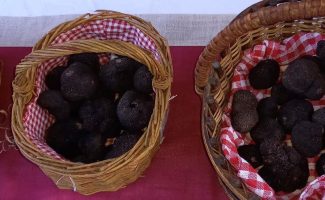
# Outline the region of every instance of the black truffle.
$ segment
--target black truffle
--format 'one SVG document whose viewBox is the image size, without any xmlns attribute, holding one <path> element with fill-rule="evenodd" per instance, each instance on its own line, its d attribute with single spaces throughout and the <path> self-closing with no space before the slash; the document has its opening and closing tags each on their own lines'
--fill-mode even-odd
<svg viewBox="0 0 325 200">
<path fill-rule="evenodd" d="M 325 126 L 325 108 L 321 108 L 321 109 L 316 110 L 312 116 L 312 121 L 315 122 L 316 122 L 324 126 Z"/>
<path fill-rule="evenodd" d="M 252 139 L 257 143 L 260 143 L 264 141 L 265 139 L 274 138 L 279 141 L 285 139 L 285 133 L 282 126 L 274 119 L 270 118 L 265 118 L 261 120 L 260 120 L 255 127 L 251 130 L 250 134 Z"/>
<path fill-rule="evenodd" d="M 77 62 L 82 63 L 88 66 L 96 72 L 100 71 L 99 70 L 100 63 L 99 62 L 99 58 L 97 54 L 95 53 L 82 53 L 80 54 L 74 54 L 70 55 L 68 63 L 68 65 L 70 65 Z"/>
<path fill-rule="evenodd" d="M 80 138 L 78 142 L 78 147 L 81 151 L 81 155 L 77 156 L 73 161 L 77 162 L 90 163 L 100 161 L 104 159 L 105 147 L 105 141 L 100 134 L 94 134 L 89 132 L 85 132 L 81 134 L 80 133 Z"/>
<path fill-rule="evenodd" d="M 98 84 L 98 78 L 96 74 L 86 65 L 81 63 L 73 63 L 64 71 L 61 77 L 61 91 L 64 97 L 69 100 L 72 101 L 78 101 L 91 98 L 96 92 L 96 91 Z"/>
<path fill-rule="evenodd" d="M 153 92 L 152 83 L 153 76 L 146 66 L 142 65 L 142 66 L 138 68 L 138 69 L 135 73 L 133 79 L 133 84 L 135 89 L 139 92 L 146 94 L 150 94 Z"/>
<path fill-rule="evenodd" d="M 134 74 L 138 67 L 138 63 L 132 59 L 125 57 L 121 57 L 110 61 L 109 63 L 101 66 L 99 75 L 101 81 L 104 85 L 106 87 L 111 91 L 116 92 L 123 92 L 129 89 L 132 89 L 133 85 L 133 78 Z"/>
<path fill-rule="evenodd" d="M 309 59 L 301 58 L 299 58 L 288 64 L 288 67 L 284 73 L 282 82 L 285 87 L 290 91 L 294 92 L 296 94 L 302 94 L 308 90 L 312 84 L 319 73 L 319 69 L 317 64 Z"/>
<path fill-rule="evenodd" d="M 285 145 L 277 139 L 273 137 L 272 138 L 264 139 L 261 143 L 259 149 L 260 147 L 260 153 L 262 157 L 263 161 L 264 164 L 267 165 L 273 165 L 273 166 L 281 164 L 286 165 L 288 161 L 288 158 L 285 151 Z M 286 169 L 282 169 L 280 170 L 284 170 Z"/>
<path fill-rule="evenodd" d="M 325 154 L 321 154 L 321 155 L 317 161 L 316 164 L 316 169 L 318 176 L 321 176 L 325 174 Z"/>
<path fill-rule="evenodd" d="M 304 156 L 308 157 L 312 157 L 317 155 L 321 150 L 323 146 L 323 141 L 324 129 L 321 124 L 320 124 L 313 122 L 305 121 L 301 121 L 294 126 L 292 132 L 292 136 L 291 138 L 293 147 L 300 153 Z"/>
<path fill-rule="evenodd" d="M 259 169 L 258 173 L 263 179 L 271 188 L 277 192 L 278 191 L 280 191 L 279 185 L 277 183 L 276 177 L 274 175 L 270 166 L 264 166 L 260 169 Z"/>
<path fill-rule="evenodd" d="M 240 156 L 252 165 L 252 167 L 256 168 L 261 165 L 262 165 L 262 158 L 259 152 L 259 147 L 256 145 L 243 145 L 238 148 L 238 152 Z"/>
<path fill-rule="evenodd" d="M 258 104 L 257 109 L 259 115 L 259 119 L 266 118 L 276 118 L 277 113 L 278 109 L 278 107 L 276 101 L 271 97 L 267 97 L 262 99 L 261 99 Z"/>
<path fill-rule="evenodd" d="M 274 85 L 271 90 L 271 97 L 276 101 L 278 105 L 282 105 L 287 102 L 295 98 L 295 94 L 289 91 L 284 87 L 282 83 L 277 83 L 279 84 Z"/>
<path fill-rule="evenodd" d="M 325 40 L 321 40 L 317 43 L 316 54 L 316 55 L 320 57 L 321 58 L 325 58 L 325 47 L 324 49 L 325 45 Z"/>
<path fill-rule="evenodd" d="M 247 90 L 239 90 L 235 92 L 233 96 L 232 106 L 232 110 L 235 111 L 242 111 L 246 109 L 252 110 L 250 109 L 256 109 L 258 102 L 254 94 Z"/>
<path fill-rule="evenodd" d="M 45 83 L 48 88 L 48 89 L 55 90 L 60 90 L 61 86 L 61 84 L 60 82 L 61 76 L 65 69 L 67 69 L 67 67 L 65 66 L 58 66 L 53 69 L 46 75 L 45 79 Z"/>
<path fill-rule="evenodd" d="M 149 123 L 154 106 L 154 102 L 152 98 L 148 96 L 131 90 L 124 93 L 117 106 L 117 115 L 120 122 L 123 128 L 127 130 L 139 130 L 145 128 L 148 124 Z"/>
<path fill-rule="evenodd" d="M 124 154 L 133 148 L 139 139 L 140 137 L 140 135 L 130 134 L 124 134 L 118 137 L 117 137 L 112 146 L 107 152 L 105 156 L 105 159 L 110 159 L 118 157 Z"/>
<path fill-rule="evenodd" d="M 263 60 L 261 61 L 250 71 L 249 76 L 249 81 L 252 87 L 256 89 L 266 89 L 274 85 L 278 79 L 280 72 L 280 67 L 278 63 L 274 60 L 270 59 L 266 59 L 268 60 Z"/>
<path fill-rule="evenodd" d="M 283 126 L 286 131 L 290 131 L 297 122 L 305 120 L 310 120 L 313 113 L 313 108 L 312 104 L 308 101 L 300 99 L 294 99 L 281 106 L 278 113 L 278 119 L 279 123 Z"/>
<path fill-rule="evenodd" d="M 324 77 L 320 74 L 318 74 L 318 75 L 315 79 L 312 84 L 304 94 L 308 99 L 314 100 L 318 100 L 322 98 L 325 93 L 325 82 Z"/>
<path fill-rule="evenodd" d="M 83 124 L 83 128 L 89 131 L 92 131 L 102 133 L 107 131 L 117 122 L 117 118 L 115 110 L 115 106 L 113 101 L 109 99 L 103 97 L 94 100 L 90 100 L 83 103 L 79 110 L 79 116 Z"/>
<path fill-rule="evenodd" d="M 82 133 L 81 124 L 76 121 L 70 120 L 65 120 L 67 121 L 56 122 L 47 129 L 45 137 L 46 143 L 59 154 L 68 159 L 72 159 L 81 154 L 81 152 L 79 148 L 78 143 L 80 136 Z"/>
<path fill-rule="evenodd" d="M 257 123 L 259 119 L 258 116 L 258 114 L 256 110 L 243 110 L 238 112 L 234 111 L 231 114 L 231 122 L 233 129 L 241 133 L 246 133 L 250 131 Z"/>
<path fill-rule="evenodd" d="M 46 90 L 40 94 L 37 100 L 38 105 L 39 105 L 43 108 L 47 109 L 50 114 L 54 115 L 54 117 L 58 120 L 64 120 L 70 117 L 70 107 L 69 103 L 65 100 L 59 91 L 51 90 Z"/>
</svg>

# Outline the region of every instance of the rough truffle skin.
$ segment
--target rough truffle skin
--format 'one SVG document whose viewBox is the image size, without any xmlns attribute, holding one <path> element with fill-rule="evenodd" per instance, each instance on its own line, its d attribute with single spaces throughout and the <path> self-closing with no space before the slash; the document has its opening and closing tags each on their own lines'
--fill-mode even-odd
<svg viewBox="0 0 325 200">
<path fill-rule="evenodd" d="M 133 80 L 133 84 L 135 89 L 139 92 L 146 94 L 150 94 L 153 92 L 152 83 L 153 76 L 146 66 L 144 65 L 142 65 L 142 66 L 138 68 L 134 75 Z"/>
<path fill-rule="evenodd" d="M 152 98 L 150 96 L 144 95 L 135 91 L 130 90 L 124 93 L 117 106 L 117 115 L 120 122 L 123 128 L 127 130 L 140 130 L 144 128 L 148 125 L 154 106 L 154 102 Z"/>
<path fill-rule="evenodd" d="M 98 78 L 96 74 L 86 65 L 81 63 L 73 63 L 64 71 L 61 77 L 61 91 L 64 97 L 70 101 L 78 101 L 91 98 L 96 92 L 98 85 Z"/>
<path fill-rule="evenodd" d="M 105 132 L 112 127 L 113 127 L 117 120 L 117 118 L 115 110 L 116 110 L 114 102 L 111 100 L 103 97 L 101 98 L 96 99 L 92 100 L 89 100 L 83 103 L 79 110 L 79 117 L 81 120 L 83 124 L 83 128 L 89 131 L 101 133 Z"/>
<path fill-rule="evenodd" d="M 273 165 L 281 163 L 286 163 L 288 159 L 284 148 L 284 144 L 279 141 L 278 139 L 274 138 L 270 138 L 263 140 L 259 147 L 260 149 L 260 153 L 262 157 L 263 161 L 264 164 L 269 165 Z"/>
<path fill-rule="evenodd" d="M 46 143 L 59 154 L 68 159 L 72 159 L 77 156 L 80 155 L 81 152 L 78 146 L 78 142 L 81 134 L 82 134 L 81 125 L 77 121 L 69 120 L 65 120 L 67 121 L 56 122 L 47 129 L 45 137 Z"/>
<path fill-rule="evenodd" d="M 319 72 L 319 69 L 317 64 L 309 59 L 301 58 L 299 58 L 288 64 L 288 67 L 284 73 L 282 82 L 285 88 L 295 93 L 296 94 L 302 94 L 308 90 L 317 76 Z"/>
<path fill-rule="evenodd" d="M 76 62 L 82 63 L 85 64 L 98 73 L 100 64 L 99 62 L 99 58 L 97 54 L 95 53 L 82 53 L 80 54 L 74 54 L 70 55 L 68 63 L 68 65 L 70 65 Z"/>
<path fill-rule="evenodd" d="M 61 86 L 61 84 L 60 82 L 61 76 L 65 69 L 67 69 L 67 67 L 65 66 L 58 66 L 53 69 L 46 75 L 45 79 L 45 83 L 48 88 L 48 89 L 55 90 L 60 90 Z"/>
<path fill-rule="evenodd" d="M 325 45 L 325 40 L 320 40 L 317 44 L 316 51 L 316 55 L 323 59 L 325 58 L 325 47 L 324 49 Z"/>
<path fill-rule="evenodd" d="M 318 176 L 321 176 L 325 174 L 325 154 L 322 154 L 319 158 L 316 163 L 316 169 Z"/>
<path fill-rule="evenodd" d="M 271 97 L 267 97 L 260 100 L 257 106 L 257 110 L 259 115 L 259 119 L 266 118 L 276 118 L 277 113 L 278 109 L 278 107 L 276 101 Z"/>
<path fill-rule="evenodd" d="M 116 138 L 116 139 L 113 144 L 111 149 L 110 147 L 105 156 L 105 159 L 110 159 L 118 157 L 124 154 L 130 150 L 132 149 L 139 139 L 141 135 L 129 134 L 126 133 Z"/>
<path fill-rule="evenodd" d="M 278 79 L 279 77 L 280 71 L 280 67 L 278 63 L 274 60 L 270 59 L 266 59 L 268 60 L 263 60 L 261 61 L 250 71 L 249 76 L 249 81 L 251 85 L 254 89 L 266 89 L 274 85 Z"/>
<path fill-rule="evenodd" d="M 46 90 L 40 94 L 37 100 L 37 104 L 41 106 L 42 108 L 47 109 L 50 114 L 55 115 L 53 116 L 57 119 L 55 120 L 64 120 L 70 117 L 70 112 L 71 110 L 69 102 L 68 102 L 65 100 L 60 92 L 55 90 Z"/>
<path fill-rule="evenodd" d="M 252 145 L 253 144 L 249 145 L 244 145 L 239 147 L 238 150 L 239 155 L 248 162 L 252 165 L 252 167 L 256 168 L 261 165 L 262 165 L 262 158 L 259 151 L 259 147 L 256 145 Z"/>
<path fill-rule="evenodd" d="M 318 74 L 318 75 L 313 82 L 306 92 L 304 94 L 308 99 L 315 100 L 319 100 L 324 96 L 325 92 L 325 82 L 324 77 L 320 74 Z"/>
<path fill-rule="evenodd" d="M 312 121 L 315 122 L 316 122 L 324 126 L 325 126 L 325 108 L 321 108 L 321 109 L 316 110 L 312 116 Z"/>
<path fill-rule="evenodd" d="M 294 99 L 281 106 L 278 113 L 278 119 L 279 123 L 283 126 L 286 131 L 291 131 L 294 125 L 300 121 L 306 120 L 310 120 L 313 113 L 313 108 L 312 104 L 308 101 L 300 99 Z"/>
<path fill-rule="evenodd" d="M 271 90 L 271 97 L 275 100 L 278 105 L 282 105 L 287 102 L 295 98 L 295 94 L 289 91 L 284 87 L 282 83 L 277 83 L 279 84 L 274 85 Z"/>
<path fill-rule="evenodd" d="M 89 132 L 85 132 L 81 134 L 80 133 L 80 138 L 78 142 L 78 148 L 79 148 L 81 152 L 81 156 L 77 156 L 74 160 L 76 162 L 91 163 L 103 160 L 104 159 L 105 145 L 105 141 L 100 134 L 94 134 Z"/>
<path fill-rule="evenodd" d="M 274 138 L 279 141 L 285 139 L 285 132 L 283 128 L 277 121 L 277 120 L 270 118 L 265 118 L 261 120 L 260 120 L 255 127 L 251 130 L 250 134 L 252 139 L 257 143 L 260 143 L 264 141 L 265 139 Z"/>
<path fill-rule="evenodd" d="M 301 121 L 294 126 L 292 131 L 292 135 L 291 139 L 293 147 L 301 154 L 304 156 L 308 157 L 312 157 L 317 155 L 321 150 L 323 146 L 323 141 L 324 129 L 321 124 L 315 123 L 316 122 L 305 121 Z"/>
<path fill-rule="evenodd" d="M 258 102 L 254 94 L 247 90 L 239 90 L 235 92 L 233 96 L 232 106 L 232 110 L 235 111 L 241 111 L 245 109 L 256 109 Z"/>
<path fill-rule="evenodd" d="M 258 114 L 256 110 L 244 110 L 239 112 L 233 111 L 231 114 L 231 122 L 233 129 L 241 133 L 246 133 L 250 131 L 258 122 L 259 118 L 258 119 Z"/>
<path fill-rule="evenodd" d="M 99 72 L 100 79 L 104 86 L 109 90 L 115 92 L 123 92 L 127 90 L 132 89 L 133 85 L 133 78 L 134 74 L 138 67 L 138 63 L 130 58 L 124 57 L 119 57 L 100 67 L 100 74 Z"/>
</svg>

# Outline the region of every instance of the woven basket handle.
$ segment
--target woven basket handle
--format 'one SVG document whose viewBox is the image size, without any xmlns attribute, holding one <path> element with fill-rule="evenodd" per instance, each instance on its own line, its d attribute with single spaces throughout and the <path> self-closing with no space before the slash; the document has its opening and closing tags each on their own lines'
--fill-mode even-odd
<svg viewBox="0 0 325 200">
<path fill-rule="evenodd" d="M 325 0 L 265 0 L 251 6 L 238 15 L 231 23 L 215 36 L 205 48 L 199 58 L 195 70 L 195 82 L 196 92 L 202 95 L 204 87 L 207 85 L 212 69 L 212 65 L 221 54 L 229 47 L 234 44 L 237 38 L 250 31 L 266 26 L 272 25 L 278 22 L 289 21 L 300 19 L 309 19 L 315 17 L 325 16 Z M 223 74 L 222 69 L 218 69 L 218 76 L 222 79 Z"/>
</svg>

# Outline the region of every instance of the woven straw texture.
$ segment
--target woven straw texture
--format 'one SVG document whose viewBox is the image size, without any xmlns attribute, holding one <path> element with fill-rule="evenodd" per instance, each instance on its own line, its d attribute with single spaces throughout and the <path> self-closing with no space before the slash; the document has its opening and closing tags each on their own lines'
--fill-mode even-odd
<svg viewBox="0 0 325 200">
<path fill-rule="evenodd" d="M 325 4 L 325 0 L 282 1 L 263 1 L 256 4 L 242 12 L 235 20 L 222 31 L 215 36 L 201 54 L 195 70 L 195 85 L 197 93 L 201 95 L 202 99 L 202 133 L 205 146 L 209 157 L 218 175 L 220 181 L 231 199 L 257 199 L 262 198 L 255 193 L 251 192 L 238 176 L 236 171 L 226 158 L 221 148 L 220 133 L 225 106 L 228 104 L 232 80 L 235 68 L 240 63 L 245 50 L 249 49 L 257 44 L 261 44 L 265 40 L 271 40 L 280 42 L 300 32 L 312 32 L 325 33 Z M 309 190 L 309 193 L 318 192 L 314 190 Z"/>
<path fill-rule="evenodd" d="M 72 189 L 82 194 L 87 195 L 102 191 L 115 191 L 136 180 L 149 165 L 154 154 L 158 149 L 162 139 L 162 134 L 167 116 L 168 106 L 170 95 L 170 88 L 172 80 L 172 70 L 171 59 L 168 44 L 150 24 L 137 17 L 111 11 L 99 11 L 93 14 L 87 14 L 76 19 L 62 24 L 54 28 L 37 43 L 30 54 L 26 56 L 16 68 L 16 74 L 13 84 L 13 90 L 12 129 L 17 146 L 25 157 L 40 167 L 43 172 L 52 179 L 59 188 Z M 132 58 L 146 65 L 153 75 L 153 86 L 155 93 L 155 107 L 148 126 L 143 135 L 130 151 L 117 158 L 89 164 L 73 163 L 62 158 L 54 150 L 47 146 L 44 140 L 45 131 L 53 122 L 53 118 L 36 104 L 37 96 L 45 90 L 44 77 L 50 70 L 59 65 L 66 63 L 69 55 L 84 52 L 91 52 L 98 53 L 102 64 L 108 62 L 109 56 L 107 52 Z"/>
</svg>

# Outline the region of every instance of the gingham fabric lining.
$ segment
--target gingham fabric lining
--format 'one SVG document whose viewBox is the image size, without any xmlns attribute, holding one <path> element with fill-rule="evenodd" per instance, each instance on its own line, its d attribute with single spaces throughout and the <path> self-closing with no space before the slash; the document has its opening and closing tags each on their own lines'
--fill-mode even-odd
<svg viewBox="0 0 325 200">
<path fill-rule="evenodd" d="M 251 91 L 256 97 L 259 100 L 270 95 L 270 89 L 264 90 L 256 90 L 251 87 L 248 80 L 248 76 L 249 72 L 259 61 L 271 58 L 276 60 L 281 66 L 281 72 L 285 70 L 287 64 L 302 55 L 315 55 L 317 42 L 320 40 L 325 39 L 325 35 L 321 35 L 317 33 L 300 33 L 286 39 L 281 43 L 274 41 L 266 40 L 261 43 L 263 44 L 256 45 L 251 49 L 245 51 L 242 60 L 235 69 L 233 75 L 229 102 L 226 107 L 222 120 L 222 124 L 220 141 L 222 145 L 222 149 L 225 156 L 237 171 L 237 175 L 242 179 L 249 189 L 259 196 L 266 199 L 295 199 L 297 198 L 304 199 L 308 198 L 316 193 L 325 194 L 324 186 L 325 182 L 324 178 L 310 183 L 306 189 L 309 192 L 296 191 L 290 194 L 284 194 L 282 193 L 276 194 L 270 186 L 258 175 L 256 170 L 247 162 L 238 155 L 237 148 L 242 145 L 251 143 L 252 141 L 249 134 L 240 134 L 231 127 L 230 115 L 233 95 L 237 90 L 243 89 Z M 314 180 L 316 175 L 315 168 L 317 157 L 308 159 L 310 172 L 309 182 Z M 325 105 L 325 96 L 320 101 L 311 101 L 315 110 Z M 285 141 L 290 144 L 289 140 Z"/>
<path fill-rule="evenodd" d="M 159 60 L 160 55 L 159 55 L 154 42 L 140 30 L 134 26 L 122 20 L 108 19 L 91 21 L 90 23 L 80 25 L 66 32 L 62 33 L 53 41 L 51 45 L 62 43 L 69 41 L 81 39 L 117 40 L 122 41 L 129 42 L 151 52 L 154 57 Z M 61 65 L 66 65 L 68 57 L 64 57 L 56 58 L 43 62 L 38 68 L 36 72 L 35 83 L 35 95 L 29 104 L 27 104 L 24 112 L 23 123 L 24 123 L 25 133 L 34 145 L 42 152 L 49 156 L 61 160 L 65 160 L 45 143 L 44 136 L 46 129 L 54 122 L 54 118 L 48 112 L 37 105 L 36 101 L 40 93 L 46 89 L 44 81 L 46 74 L 54 68 Z M 98 54 L 101 64 L 107 63 L 109 59 L 109 54 L 106 53 Z"/>
</svg>

